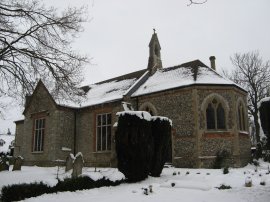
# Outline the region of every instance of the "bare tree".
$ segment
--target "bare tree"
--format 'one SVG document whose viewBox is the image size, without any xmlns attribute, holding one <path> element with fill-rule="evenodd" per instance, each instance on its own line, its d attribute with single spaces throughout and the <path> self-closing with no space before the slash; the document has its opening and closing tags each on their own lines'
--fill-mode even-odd
<svg viewBox="0 0 270 202">
<path fill-rule="evenodd" d="M 67 8 L 63 13 L 52 7 L 47 7 L 37 0 L 1 0 L 0 3 L 0 94 L 0 98 L 7 95 L 22 100 L 26 94 L 31 94 L 36 83 L 40 78 L 47 85 L 57 98 L 73 98 L 78 92 L 78 86 L 82 80 L 81 72 L 83 66 L 88 60 L 86 56 L 82 56 L 74 52 L 71 47 L 71 44 L 79 32 L 83 31 L 82 23 L 87 21 L 86 16 L 86 7 L 76 8 Z"/>
<path fill-rule="evenodd" d="M 189 4 L 186 6 L 191 6 L 193 4 L 203 4 L 207 2 L 208 0 L 199 1 L 189 0 Z"/>
<path fill-rule="evenodd" d="M 246 89 L 248 93 L 248 109 L 250 116 L 252 116 L 254 120 L 256 139 L 257 144 L 260 140 L 260 132 L 259 117 L 258 113 L 259 113 L 258 105 L 260 100 L 268 95 L 268 92 L 270 84 L 270 61 L 264 62 L 260 55 L 258 51 L 249 52 L 241 54 L 237 53 L 231 57 L 231 61 L 235 68 L 229 76 L 229 78 L 239 85 Z"/>
</svg>

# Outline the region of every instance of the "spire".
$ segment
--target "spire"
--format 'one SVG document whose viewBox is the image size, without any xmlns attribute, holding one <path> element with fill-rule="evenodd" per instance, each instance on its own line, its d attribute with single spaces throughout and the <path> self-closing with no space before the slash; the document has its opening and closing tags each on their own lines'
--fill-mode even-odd
<svg viewBox="0 0 270 202">
<path fill-rule="evenodd" d="M 160 46 L 156 31 L 157 30 L 153 29 L 154 33 L 153 32 L 152 37 L 149 44 L 149 54 L 148 65 L 147 69 L 150 70 L 151 74 L 154 74 L 158 68 L 159 69 L 162 68 L 161 53 L 160 55 L 161 46 Z"/>
</svg>

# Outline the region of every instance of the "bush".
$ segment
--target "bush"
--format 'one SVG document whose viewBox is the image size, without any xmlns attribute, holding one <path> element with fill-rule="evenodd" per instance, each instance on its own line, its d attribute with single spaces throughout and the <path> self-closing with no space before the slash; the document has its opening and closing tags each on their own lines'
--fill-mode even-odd
<svg viewBox="0 0 270 202">
<path fill-rule="evenodd" d="M 213 167 L 215 169 L 219 169 L 223 167 L 224 167 L 225 161 L 225 159 L 229 156 L 229 152 L 225 150 L 221 150 L 223 151 L 218 151 L 216 155 L 215 162 L 214 160 Z"/>
<path fill-rule="evenodd" d="M 22 184 L 12 185 L 8 186 L 4 186 L 2 189 L 2 196 L 1 198 L 3 202 L 15 201 L 19 201 L 24 199 L 26 198 L 35 197 L 46 193 L 50 193 L 52 192 L 51 187 L 41 182 L 40 183 Z"/>
<path fill-rule="evenodd" d="M 7 186 L 3 187 L 2 190 L 2 196 L 1 198 L 3 202 L 16 201 L 22 200 L 27 198 L 39 196 L 46 193 L 52 193 L 68 191 L 73 191 L 87 189 L 97 188 L 107 186 L 116 186 L 122 183 L 124 180 L 114 182 L 104 178 L 95 181 L 90 178 L 86 176 L 85 177 L 71 178 L 65 179 L 62 181 L 58 181 L 58 182 L 54 187 L 50 187 L 46 185 L 41 182 L 40 183 L 22 184 Z"/>
<path fill-rule="evenodd" d="M 154 152 L 151 166 L 150 167 L 150 175 L 155 177 L 159 177 L 161 173 L 167 159 L 167 156 L 171 139 L 171 124 L 169 120 L 161 117 L 156 117 L 151 121 L 152 131 L 152 135 L 154 143 Z"/>
<path fill-rule="evenodd" d="M 232 187 L 231 186 L 222 184 L 223 185 L 221 185 L 218 187 L 216 187 L 217 189 L 222 190 L 227 189 L 231 189 Z"/>
<path fill-rule="evenodd" d="M 150 170 L 151 162 L 153 155 L 153 138 L 151 134 L 151 121 L 143 119 L 134 114 L 127 114 L 127 113 L 119 116 L 117 129 L 115 137 L 116 143 L 116 150 L 118 162 L 118 170 L 124 174 L 128 181 L 134 182 L 144 180 L 148 175 Z M 148 114 L 150 116 L 147 112 L 143 112 Z"/>
</svg>

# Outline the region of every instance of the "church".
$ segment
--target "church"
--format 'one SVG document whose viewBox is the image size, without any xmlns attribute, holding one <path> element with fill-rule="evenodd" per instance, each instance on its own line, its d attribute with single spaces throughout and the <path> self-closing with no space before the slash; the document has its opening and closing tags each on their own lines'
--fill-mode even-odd
<svg viewBox="0 0 270 202">
<path fill-rule="evenodd" d="M 169 160 L 175 167 L 204 168 L 211 168 L 218 152 L 226 151 L 228 153 L 227 160 L 232 167 L 238 167 L 246 165 L 250 159 L 250 141 L 248 129 L 247 92 L 241 87 L 219 75 L 216 70 L 215 56 L 209 57 L 210 68 L 199 60 L 195 60 L 171 67 L 162 67 L 161 48 L 157 35 L 154 31 L 149 44 L 149 56 L 147 68 L 104 81 L 82 87 L 83 99 L 81 103 L 64 102 L 56 101 L 43 83 L 39 81 L 32 95 L 27 97 L 24 112 L 24 119 L 16 121 L 16 134 L 14 156 L 21 155 L 24 159 L 24 165 L 52 166 L 57 164 L 57 160 L 65 160 L 70 153 L 82 152 L 85 162 L 85 166 L 116 167 L 117 161 L 114 137 L 117 126 L 117 112 L 128 110 L 148 111 L 151 115 L 167 117 L 172 120 L 172 129 L 171 148 L 169 152 Z"/>
</svg>

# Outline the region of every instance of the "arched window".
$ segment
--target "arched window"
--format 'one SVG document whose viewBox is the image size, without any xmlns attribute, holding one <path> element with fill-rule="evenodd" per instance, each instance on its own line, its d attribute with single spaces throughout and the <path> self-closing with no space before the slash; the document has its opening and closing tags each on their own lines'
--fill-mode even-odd
<svg viewBox="0 0 270 202">
<path fill-rule="evenodd" d="M 240 131 L 245 131 L 246 129 L 246 118 L 245 113 L 244 106 L 242 102 L 240 102 L 238 106 L 238 111 L 237 109 L 238 113 L 238 124 Z"/>
<path fill-rule="evenodd" d="M 211 103 L 209 103 L 207 108 L 206 111 L 207 127 L 207 129 L 215 129 L 215 115 L 214 108 L 213 108 Z"/>
<path fill-rule="evenodd" d="M 226 122 L 225 115 L 225 111 L 222 105 L 223 104 L 219 102 L 214 98 L 208 105 L 208 106 L 206 109 L 206 121 L 207 129 L 213 130 L 222 129 L 226 129 Z"/>
<path fill-rule="evenodd" d="M 219 102 L 217 109 L 217 128 L 220 129 L 225 129 L 225 112 L 221 104 Z"/>
</svg>

